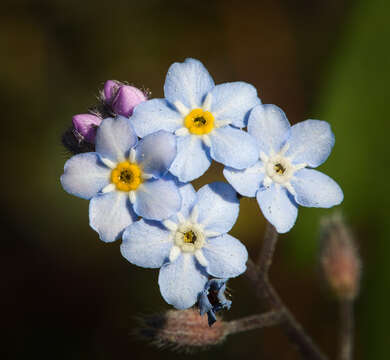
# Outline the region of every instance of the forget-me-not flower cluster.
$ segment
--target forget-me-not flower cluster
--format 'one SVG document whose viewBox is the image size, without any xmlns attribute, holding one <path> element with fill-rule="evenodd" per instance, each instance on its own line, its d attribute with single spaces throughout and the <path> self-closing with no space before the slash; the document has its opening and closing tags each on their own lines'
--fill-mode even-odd
<svg viewBox="0 0 390 360">
<path fill-rule="evenodd" d="M 236 194 L 256 198 L 265 217 L 280 233 L 289 231 L 296 221 L 298 205 L 312 207 L 329 207 L 339 204 L 343 198 L 342 190 L 331 178 L 313 169 L 323 163 L 329 155 L 334 144 L 334 136 L 327 122 L 310 119 L 291 126 L 282 110 L 275 106 L 262 104 L 254 87 L 244 82 L 236 82 L 216 85 L 204 66 L 197 60 L 187 59 L 182 63 L 175 63 L 169 68 L 164 87 L 165 98 L 148 100 L 138 89 L 108 81 L 103 92 L 114 116 L 94 118 L 83 115 L 75 124 L 77 131 L 93 144 L 95 151 L 77 154 L 67 161 L 61 180 L 63 188 L 71 194 L 90 200 L 89 214 L 90 225 L 106 243 L 122 238 L 121 253 L 130 263 L 147 268 L 159 268 L 158 284 L 164 300 L 178 309 L 186 309 L 198 302 L 202 314 L 208 313 L 210 325 L 215 321 L 215 312 L 230 307 L 231 302 L 224 295 L 227 279 L 239 276 L 246 270 L 247 250 L 239 240 L 228 234 L 237 220 L 239 212 L 239 200 Z M 224 165 L 223 173 L 228 183 L 216 182 L 206 185 L 195 191 L 190 182 L 204 174 L 213 160 Z M 112 88 L 116 93 L 105 94 Z"/>
</svg>

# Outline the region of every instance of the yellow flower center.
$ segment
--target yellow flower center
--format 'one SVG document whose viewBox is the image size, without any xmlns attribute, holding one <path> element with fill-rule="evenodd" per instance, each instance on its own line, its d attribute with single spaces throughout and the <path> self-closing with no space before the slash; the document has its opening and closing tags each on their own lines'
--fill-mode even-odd
<svg viewBox="0 0 390 360">
<path fill-rule="evenodd" d="M 128 162 L 129 161 L 125 161 L 118 164 L 116 168 L 112 170 L 111 175 L 111 182 L 116 185 L 117 190 L 129 192 L 128 191 L 136 190 L 142 182 L 142 176 L 141 178 L 142 173 L 141 169 L 137 164 Z"/>
<path fill-rule="evenodd" d="M 185 243 L 189 243 L 194 244 L 197 238 L 195 234 L 192 230 L 189 231 L 184 234 L 184 241 Z"/>
<path fill-rule="evenodd" d="M 199 109 L 194 109 L 185 117 L 184 122 L 185 125 L 192 134 L 201 135 L 207 134 L 211 132 L 214 127 L 214 118 L 211 112 L 198 108 Z"/>
</svg>

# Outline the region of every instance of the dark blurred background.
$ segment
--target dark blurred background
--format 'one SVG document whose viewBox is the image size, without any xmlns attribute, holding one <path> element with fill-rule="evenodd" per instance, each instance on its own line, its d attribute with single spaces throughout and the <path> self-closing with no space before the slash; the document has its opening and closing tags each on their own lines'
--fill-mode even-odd
<svg viewBox="0 0 390 360">
<path fill-rule="evenodd" d="M 70 125 L 72 115 L 84 112 L 93 102 L 104 81 L 108 79 L 126 80 L 137 86 L 150 89 L 153 97 L 161 97 L 166 71 L 172 62 L 194 57 L 202 61 L 218 83 L 241 80 L 255 84 L 263 102 L 276 104 L 283 108 L 292 123 L 310 118 L 329 120 L 336 135 L 336 145 L 330 158 L 320 169 L 338 181 L 345 193 L 345 200 L 340 208 L 354 231 L 364 263 L 361 293 L 356 306 L 357 322 L 356 359 L 389 359 L 390 232 L 389 215 L 389 120 L 388 112 L 390 72 L 390 6 L 387 0 L 358 0 L 172 1 L 154 0 L 132 1 L 15 0 L 2 2 L 0 18 L 0 103 L 2 111 L 2 215 L 1 298 L 2 358 L 19 359 L 116 359 L 148 357 L 178 359 L 184 355 L 156 349 L 129 334 L 136 325 L 135 316 L 169 309 L 160 296 L 157 281 L 158 272 L 134 267 L 119 255 L 119 242 L 105 245 L 88 225 L 88 202 L 71 196 L 62 190 L 59 181 L 67 155 L 60 143 L 61 132 Z M 323 284 L 318 269 L 318 221 L 333 210 L 301 208 L 295 228 L 279 241 L 271 277 L 288 305 L 324 350 L 334 359 L 337 351 L 338 329 L 337 303 Z M 190 355 L 195 359 L 230 359 L 255 357 L 261 359 L 299 359 L 298 354 L 277 328 L 250 332 L 229 338 L 226 343 L 207 352 Z M 261 244 L 264 220 L 254 199 L 242 199 L 240 217 L 232 233 L 246 244 L 250 253 L 256 254 Z M 231 281 L 234 308 L 225 316 L 230 320 L 260 310 L 248 281 L 241 277 Z M 197 185 L 221 178 L 221 167 L 213 167 Z"/>
</svg>

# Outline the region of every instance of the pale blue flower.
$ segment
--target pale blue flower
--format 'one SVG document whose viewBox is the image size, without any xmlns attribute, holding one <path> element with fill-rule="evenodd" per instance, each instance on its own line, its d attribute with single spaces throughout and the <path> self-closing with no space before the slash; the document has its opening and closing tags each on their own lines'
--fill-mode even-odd
<svg viewBox="0 0 390 360">
<path fill-rule="evenodd" d="M 105 119 L 97 131 L 96 142 L 96 152 L 85 153 L 74 156 L 66 162 L 61 180 L 63 188 L 69 193 L 85 199 L 91 199 L 89 209 L 90 226 L 98 232 L 101 239 L 106 242 L 111 242 L 120 237 L 125 227 L 135 221 L 138 215 L 149 219 L 160 220 L 165 219 L 177 212 L 181 205 L 181 197 L 176 183 L 171 176 L 167 177 L 166 173 L 176 155 L 176 139 L 172 134 L 162 131 L 148 136 L 138 142 L 137 137 L 128 119 L 123 117 Z"/>
<path fill-rule="evenodd" d="M 183 182 L 191 181 L 201 176 L 209 167 L 212 159 L 225 165 L 239 169 L 243 169 L 254 164 L 257 159 L 257 152 L 255 142 L 249 134 L 239 129 L 246 126 L 248 114 L 253 107 L 261 103 L 253 86 L 244 82 L 227 83 L 215 86 L 214 82 L 205 67 L 198 60 L 187 59 L 182 63 L 174 63 L 168 70 L 164 87 L 165 99 L 153 99 L 140 104 L 136 107 L 132 117 L 132 122 L 137 135 L 141 138 L 156 131 L 163 130 L 175 133 L 178 138 L 177 155 L 169 171 L 176 176 Z"/>
<path fill-rule="evenodd" d="M 288 232 L 293 226 L 296 220 L 298 211 L 298 205 L 309 207 L 317 207 L 328 208 L 340 204 L 343 199 L 343 192 L 337 183 L 325 174 L 312 169 L 322 164 L 328 158 L 334 144 L 334 136 L 328 123 L 324 121 L 314 120 L 307 120 L 291 126 L 283 111 L 275 105 L 259 105 L 252 110 L 248 123 L 248 131 L 257 141 L 259 152 L 259 158 L 258 162 L 244 170 L 229 168 L 224 168 L 224 176 L 233 187 L 243 196 L 256 197 L 260 207 L 265 217 L 276 229 L 280 233 Z"/>
<path fill-rule="evenodd" d="M 199 293 L 203 291 L 209 275 L 218 278 L 231 278 L 242 274 L 246 269 L 246 263 L 248 256 L 245 246 L 238 240 L 227 234 L 235 223 L 239 212 L 239 203 L 236 192 L 229 184 L 218 182 L 201 187 L 197 194 L 191 184 L 181 185 L 180 190 L 182 198 L 182 206 L 179 212 L 167 220 L 161 222 L 141 220 L 132 224 L 125 230 L 121 247 L 121 253 L 127 260 L 136 265 L 147 268 L 160 268 L 159 283 L 161 294 L 166 301 L 178 309 L 187 309 L 196 303 Z"/>
<path fill-rule="evenodd" d="M 225 294 L 226 288 L 226 283 L 228 279 L 212 279 L 207 282 L 204 290 L 199 296 L 198 304 L 201 317 L 207 312 L 209 326 L 212 326 L 216 321 L 216 312 L 220 311 L 224 309 L 229 310 L 232 302 L 226 298 Z"/>
</svg>

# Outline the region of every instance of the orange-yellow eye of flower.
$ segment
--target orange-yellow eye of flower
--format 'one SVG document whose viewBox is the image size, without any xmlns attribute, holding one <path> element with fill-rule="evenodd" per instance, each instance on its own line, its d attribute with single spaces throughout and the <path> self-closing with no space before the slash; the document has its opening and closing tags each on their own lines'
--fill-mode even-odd
<svg viewBox="0 0 390 360">
<path fill-rule="evenodd" d="M 118 164 L 116 168 L 112 170 L 111 175 L 111 182 L 116 185 L 117 190 L 123 191 L 127 191 L 125 192 L 136 190 L 142 182 L 142 173 L 141 168 L 136 164 L 125 161 Z"/>
<path fill-rule="evenodd" d="M 185 117 L 184 122 L 185 125 L 192 134 L 201 135 L 207 134 L 211 132 L 214 127 L 214 118 L 211 112 L 198 108 L 199 109 L 194 109 Z"/>
</svg>

